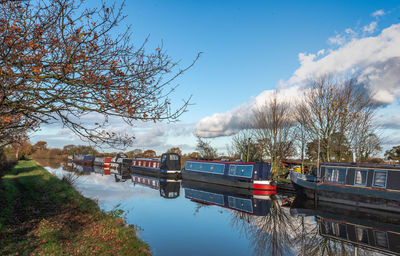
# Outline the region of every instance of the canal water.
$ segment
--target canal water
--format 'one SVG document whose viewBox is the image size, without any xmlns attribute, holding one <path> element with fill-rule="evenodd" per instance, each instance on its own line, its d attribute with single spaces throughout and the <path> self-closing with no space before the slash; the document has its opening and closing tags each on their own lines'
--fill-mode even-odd
<svg viewBox="0 0 400 256">
<path fill-rule="evenodd" d="M 263 195 L 253 195 L 247 191 L 239 191 L 221 186 L 213 186 L 202 183 L 159 179 L 137 175 L 116 176 L 107 169 L 76 166 L 72 167 L 62 163 L 37 161 L 44 167 L 59 178 L 72 173 L 78 176 L 75 186 L 84 196 L 97 200 L 101 208 L 106 211 L 121 209 L 127 223 L 137 226 L 139 237 L 150 245 L 153 255 L 326 255 L 400 255 L 400 216 L 369 214 L 365 212 L 333 205 L 316 206 L 311 202 L 302 201 L 289 194 Z"/>
</svg>

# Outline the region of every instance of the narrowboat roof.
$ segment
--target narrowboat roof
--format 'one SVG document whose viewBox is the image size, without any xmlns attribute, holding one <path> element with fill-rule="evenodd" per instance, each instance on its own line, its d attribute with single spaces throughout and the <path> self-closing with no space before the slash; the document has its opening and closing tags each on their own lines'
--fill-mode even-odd
<svg viewBox="0 0 400 256">
<path fill-rule="evenodd" d="M 325 163 L 321 163 L 320 166 L 336 166 L 340 167 L 357 168 L 370 168 L 389 169 L 393 169 L 400 170 L 400 165 L 381 164 L 371 163 L 347 163 L 331 162 L 327 162 Z"/>
<path fill-rule="evenodd" d="M 189 159 L 185 161 L 207 162 L 210 163 L 215 163 L 232 164 L 255 164 L 258 162 L 249 162 L 233 161 L 222 161 L 212 160 L 214 161 L 206 160 L 197 160 Z"/>
<path fill-rule="evenodd" d="M 141 160 L 156 161 L 160 161 L 160 159 L 158 158 L 135 158 L 132 160 Z"/>
</svg>

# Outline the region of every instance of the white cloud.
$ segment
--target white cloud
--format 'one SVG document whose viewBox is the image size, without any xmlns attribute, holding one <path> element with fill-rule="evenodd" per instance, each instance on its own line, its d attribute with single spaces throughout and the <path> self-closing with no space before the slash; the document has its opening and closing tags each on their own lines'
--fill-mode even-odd
<svg viewBox="0 0 400 256">
<path fill-rule="evenodd" d="M 386 145 L 385 150 L 390 150 L 391 148 L 391 147 L 400 145 L 400 137 L 398 136 L 387 136 L 389 137 L 385 137 L 382 142 L 382 143 L 385 147 Z"/>
<path fill-rule="evenodd" d="M 371 93 L 375 101 L 379 103 L 386 104 L 397 101 L 400 96 L 400 24 L 395 24 L 383 30 L 376 36 L 370 36 L 359 38 L 352 38 L 337 49 L 333 50 L 319 51 L 315 54 L 299 53 L 299 58 L 300 66 L 287 81 L 280 81 L 278 85 L 280 89 L 279 93 L 283 99 L 286 93 L 297 95 L 301 95 L 301 91 L 307 86 L 307 82 L 310 78 L 321 76 L 327 74 L 350 74 L 358 76 L 358 81 L 362 83 Z M 244 124 L 249 123 L 249 117 L 252 110 L 271 96 L 272 90 L 266 90 L 259 95 L 254 99 L 242 104 L 231 110 L 224 113 L 218 113 L 204 118 L 199 121 L 196 126 L 196 134 L 205 137 L 213 137 L 229 135 L 233 134 L 243 128 Z M 341 43 L 341 37 L 337 35 L 337 43 Z"/>
<path fill-rule="evenodd" d="M 376 92 L 381 91 L 393 92 L 397 90 L 396 85 L 398 85 L 400 80 L 400 74 L 391 71 L 389 66 L 400 62 L 400 24 L 396 24 L 385 29 L 378 35 L 374 37 L 366 37 L 352 40 L 341 47 L 335 50 L 330 51 L 325 57 L 315 60 L 310 57 L 305 62 L 303 57 L 299 59 L 301 66 L 296 70 L 292 76 L 286 83 L 287 86 L 292 86 L 297 84 L 301 84 L 311 77 L 327 74 L 342 74 L 347 72 L 356 71 L 362 72 L 363 82 L 369 84 L 371 90 Z M 380 84 L 375 83 L 378 78 L 389 74 L 393 82 Z M 397 93 L 396 97 L 400 96 Z"/>
<path fill-rule="evenodd" d="M 357 31 L 356 33 L 353 29 L 349 28 L 346 28 L 348 29 L 345 29 L 345 33 L 353 36 L 357 35 Z"/>
<path fill-rule="evenodd" d="M 265 90 L 255 98 L 250 100 L 250 101 L 242 104 L 230 111 L 223 113 L 217 113 L 209 117 L 206 117 L 200 120 L 196 125 L 196 130 L 195 134 L 201 137 L 209 137 L 228 136 L 234 134 L 240 130 L 247 127 L 251 122 L 250 118 L 251 118 L 253 111 L 267 102 L 275 92 L 274 90 Z M 299 91 L 299 87 L 295 86 L 292 87 L 278 90 L 278 100 L 284 102 L 294 102 L 296 98 L 298 98 L 301 93 Z"/>
<path fill-rule="evenodd" d="M 373 17 L 376 17 L 385 15 L 385 13 L 383 9 L 379 9 L 381 10 L 378 10 L 371 14 Z"/>
<path fill-rule="evenodd" d="M 325 49 L 322 49 L 317 52 L 317 56 L 324 55 L 325 53 Z"/>
<path fill-rule="evenodd" d="M 382 116 L 378 117 L 376 121 L 379 125 L 383 127 L 383 128 L 396 130 L 400 130 L 400 116 L 398 115 L 389 115 L 387 116 Z"/>
<path fill-rule="evenodd" d="M 372 22 L 368 25 L 363 27 L 363 31 L 371 34 L 372 33 L 374 32 L 377 26 L 377 22 L 375 21 Z"/>
<path fill-rule="evenodd" d="M 346 42 L 346 38 L 338 34 L 337 33 L 335 37 L 332 37 L 328 39 L 328 43 L 334 45 L 339 45 L 339 46 L 344 44 Z"/>
</svg>

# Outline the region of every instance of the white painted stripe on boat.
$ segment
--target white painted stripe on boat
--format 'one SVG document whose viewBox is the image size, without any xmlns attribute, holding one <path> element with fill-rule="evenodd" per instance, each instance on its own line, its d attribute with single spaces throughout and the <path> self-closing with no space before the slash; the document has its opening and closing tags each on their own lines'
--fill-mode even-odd
<svg viewBox="0 0 400 256">
<path fill-rule="evenodd" d="M 258 199 L 269 200 L 270 198 L 270 196 L 268 195 L 253 195 L 253 198 Z"/>
<path fill-rule="evenodd" d="M 181 171 L 177 170 L 167 170 L 167 173 L 178 173 Z"/>
<path fill-rule="evenodd" d="M 268 180 L 256 180 L 252 183 L 256 184 L 267 185 L 271 184 L 270 183 L 270 181 Z"/>
</svg>

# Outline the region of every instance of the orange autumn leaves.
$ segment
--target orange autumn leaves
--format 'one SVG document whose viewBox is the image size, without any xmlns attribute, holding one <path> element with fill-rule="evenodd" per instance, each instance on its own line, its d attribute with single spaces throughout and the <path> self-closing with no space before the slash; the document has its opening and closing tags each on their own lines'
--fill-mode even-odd
<svg viewBox="0 0 400 256">
<path fill-rule="evenodd" d="M 82 117 L 88 114 L 98 114 L 106 120 L 111 116 L 119 118 L 129 125 L 138 120 L 145 121 L 149 120 L 156 121 L 162 120 L 175 121 L 186 109 L 189 100 L 184 100 L 182 105 L 175 110 L 171 110 L 170 98 L 175 88 L 171 83 L 191 66 L 175 71 L 176 64 L 160 47 L 150 52 L 145 49 L 146 38 L 142 45 L 134 46 L 129 29 L 125 31 L 113 29 L 123 20 L 122 8 L 102 6 L 96 9 L 83 10 L 77 0 L 63 0 L 61 1 L 47 1 L 39 5 L 33 2 L 28 5 L 23 2 L 5 1 L 0 5 L 0 35 L 5 43 L 0 45 L 0 82 L 6 86 L 1 95 L 7 102 L 7 108 L 0 104 L 0 115 L 6 117 L 8 112 L 24 113 L 38 124 L 56 120 L 77 134 L 82 139 L 97 143 L 119 143 L 120 138 L 104 138 L 106 122 L 104 127 L 95 126 L 90 123 L 85 123 Z M 126 146 L 133 141 L 133 135 L 130 141 L 121 142 Z"/>
</svg>

